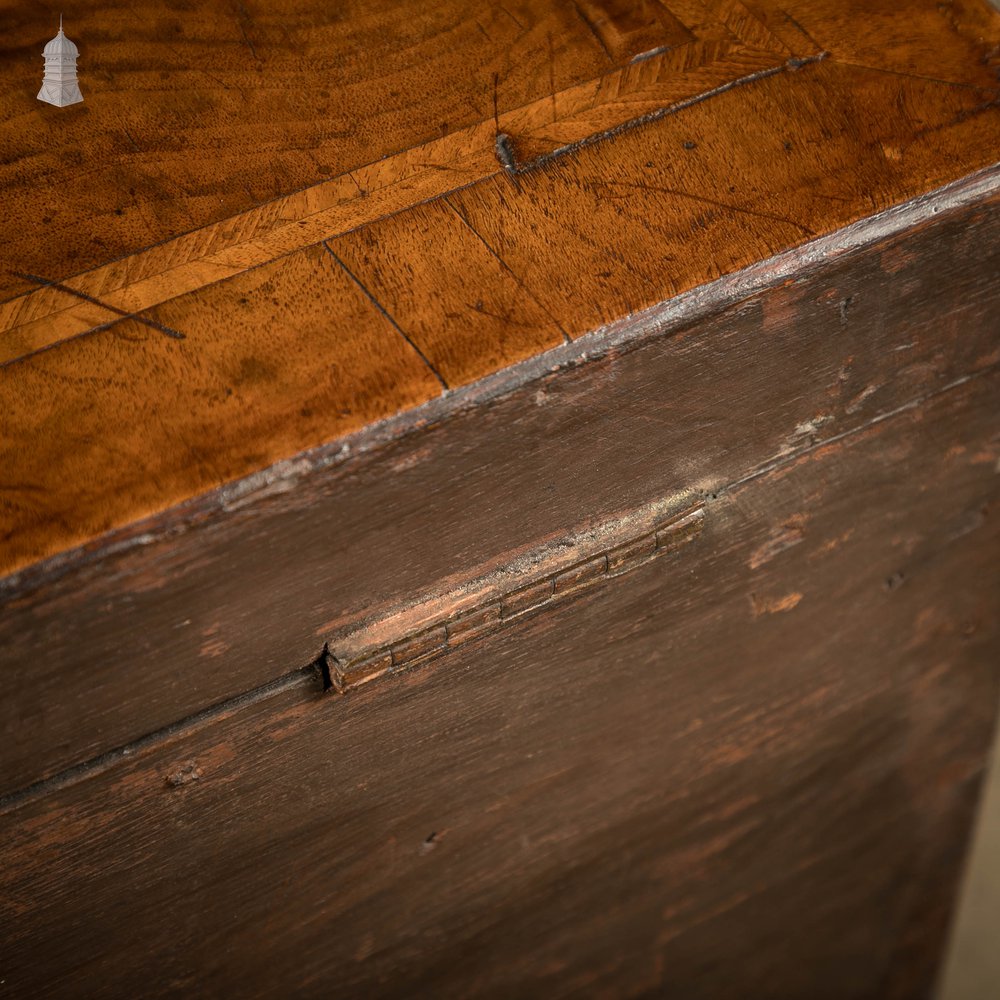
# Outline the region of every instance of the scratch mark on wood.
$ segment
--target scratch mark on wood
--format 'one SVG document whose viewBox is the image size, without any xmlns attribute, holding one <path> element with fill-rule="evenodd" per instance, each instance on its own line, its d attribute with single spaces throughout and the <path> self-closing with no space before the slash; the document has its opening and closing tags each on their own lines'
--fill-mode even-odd
<svg viewBox="0 0 1000 1000">
<path fill-rule="evenodd" d="M 501 133 L 499 117 L 498 100 L 498 92 L 499 74 L 494 71 L 493 78 L 493 90 L 492 94 L 493 102 L 493 109 L 495 129 L 495 133 L 498 137 Z"/>
<path fill-rule="evenodd" d="M 658 192 L 704 203 L 719 208 L 730 211 L 792 226 L 804 234 L 811 237 L 816 235 L 814 231 L 792 219 L 772 213 L 764 212 L 725 202 L 679 189 L 650 185 L 642 183 L 606 181 L 602 180 L 591 182 L 597 185 L 605 187 L 621 187 L 652 192 Z"/>
<path fill-rule="evenodd" d="M 363 189 L 352 171 L 347 171 L 347 175 L 354 184 L 358 192 L 361 197 L 367 197 L 367 191 Z"/>
<path fill-rule="evenodd" d="M 788 59 L 784 64 L 753 72 L 686 99 L 675 102 L 626 120 L 610 128 L 590 134 L 584 138 L 556 148 L 527 162 L 515 165 L 515 172 L 520 173 L 539 168 L 557 158 L 602 141 L 613 138 L 638 127 L 652 123 L 739 87 L 803 66 L 822 61 L 827 58 L 828 53 L 822 52 L 817 55 L 793 61 Z"/>
<path fill-rule="evenodd" d="M 547 33 L 548 57 L 548 68 L 552 115 L 552 121 L 554 124 L 557 120 L 556 97 L 554 71 L 554 55 L 552 37 L 551 32 Z"/>
<path fill-rule="evenodd" d="M 1000 88 L 964 82 L 948 80 L 932 76 L 901 70 L 869 65 L 835 58 L 834 60 L 836 64 L 866 71 L 937 84 L 949 87 L 965 89 L 993 94 L 1000 94 Z"/>
<path fill-rule="evenodd" d="M 376 308 L 403 338 L 424 363 L 441 385 L 444 390 L 448 391 L 449 387 L 447 383 L 428 358 L 416 343 L 400 326 L 394 318 L 382 305 L 362 281 L 351 271 L 340 257 L 333 250 L 325 239 L 322 244 L 326 250 Z"/>
<path fill-rule="evenodd" d="M 795 27 L 810 43 L 814 47 L 816 51 L 822 51 L 825 46 L 821 46 L 812 34 L 806 30 L 804 26 L 787 11 L 782 9 L 781 12 L 787 21 Z"/>
<path fill-rule="evenodd" d="M 12 271 L 15 276 L 43 287 L 49 287 L 88 302 L 124 318 L 133 319 L 174 339 L 186 339 L 186 335 L 154 320 L 144 317 L 140 313 L 130 312 L 111 305 L 85 293 L 64 284 L 31 274 Z"/>
<path fill-rule="evenodd" d="M 505 5 L 501 5 L 500 8 L 513 22 L 517 27 L 523 31 L 525 30 L 525 25 L 513 14 L 510 11 Z"/>
<path fill-rule="evenodd" d="M 239 26 L 245 42 L 250 49 L 254 59 L 259 61 L 259 58 L 255 48 L 245 29 L 244 25 L 240 22 Z"/>
<path fill-rule="evenodd" d="M 443 200 L 446 205 L 459 219 L 463 224 L 480 242 L 488 252 L 514 280 L 521 289 L 546 313 L 562 334 L 565 343 L 571 343 L 571 338 L 558 320 L 531 291 L 520 276 L 516 273 L 482 235 L 455 206 L 447 196 L 443 196 Z"/>
</svg>

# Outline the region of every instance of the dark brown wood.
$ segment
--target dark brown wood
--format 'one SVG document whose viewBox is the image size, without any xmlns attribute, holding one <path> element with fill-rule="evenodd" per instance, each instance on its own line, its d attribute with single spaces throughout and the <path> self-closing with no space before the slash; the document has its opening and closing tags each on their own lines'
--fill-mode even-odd
<svg viewBox="0 0 1000 1000">
<path fill-rule="evenodd" d="M 654 560 L 617 580 L 415 669 L 336 698 L 302 685 L 230 714 L 204 729 L 169 736 L 112 769 L 23 804 L 5 817 L 0 869 L 5 931 L 0 956 L 7 996 L 133 995 L 476 996 L 677 994 L 689 997 L 925 997 L 930 984 L 990 733 L 998 690 L 1000 478 L 995 406 L 1000 376 L 994 368 L 897 414 L 786 460 L 708 501 L 703 535 L 668 560 Z"/>
<path fill-rule="evenodd" d="M 77 570 L 29 595 L 8 597 L 0 622 L 3 791 L 8 793 L 305 665 L 360 617 L 415 600 L 419 594 L 507 565 L 523 550 L 667 496 L 676 510 L 788 453 L 857 428 L 1000 360 L 997 339 L 1000 216 L 993 201 L 941 214 L 928 204 L 925 224 L 842 256 L 831 253 L 792 283 L 764 291 L 688 328 L 651 317 L 605 357 L 532 382 L 491 403 L 451 418 L 235 510 L 223 511 L 188 532 L 165 536 Z"/>
</svg>

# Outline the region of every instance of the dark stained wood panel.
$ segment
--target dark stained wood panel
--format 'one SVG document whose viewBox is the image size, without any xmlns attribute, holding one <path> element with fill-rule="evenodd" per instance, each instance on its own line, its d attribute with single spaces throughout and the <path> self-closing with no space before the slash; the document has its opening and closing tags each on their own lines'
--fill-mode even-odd
<svg viewBox="0 0 1000 1000">
<path fill-rule="evenodd" d="M 689 997 L 912 997 L 929 989 L 976 791 L 998 692 L 998 447 L 995 406 L 1000 379 L 995 369 L 721 492 L 707 505 L 704 533 L 670 560 L 659 560 L 519 626 L 338 699 L 303 684 L 198 731 L 175 733 L 116 767 L 22 804 L 4 817 L 0 880 L 6 930 L 0 948 L 5 991 L 12 996 L 336 995 L 629 995 L 666 991 Z"/>
<path fill-rule="evenodd" d="M 0 620 L 3 793 L 8 793 L 306 665 L 360 619 L 409 604 L 425 592 L 451 588 L 587 526 L 665 499 L 674 511 L 789 454 L 863 426 L 1000 362 L 997 334 L 1000 215 L 992 201 L 940 213 L 928 207 L 924 224 L 824 260 L 714 316 L 697 313 L 684 324 L 650 325 L 633 331 L 637 339 L 583 365 L 535 380 L 505 396 L 316 474 L 280 481 L 190 527 L 164 525 L 127 551 L 78 568 L 30 594 L 8 594 Z M 343 278 L 343 303 L 356 293 Z M 430 373 L 414 362 L 414 377 Z"/>
</svg>

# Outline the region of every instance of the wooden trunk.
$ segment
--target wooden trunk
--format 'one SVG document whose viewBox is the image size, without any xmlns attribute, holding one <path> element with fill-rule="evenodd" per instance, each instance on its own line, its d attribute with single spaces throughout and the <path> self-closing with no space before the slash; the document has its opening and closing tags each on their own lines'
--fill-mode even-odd
<svg viewBox="0 0 1000 1000">
<path fill-rule="evenodd" d="M 1000 671 L 1000 18 L 984 1 L 883 3 L 750 0 L 404 5 L 331 13 L 319 2 L 229 6 L 213 1 L 183 15 L 153 7 L 129 26 L 91 4 L 79 19 L 81 105 L 32 104 L 45 25 L 19 13 L 0 69 L 5 216 L 0 314 L 0 996 L 600 996 L 910 998 L 932 993 L 995 723 Z"/>
</svg>

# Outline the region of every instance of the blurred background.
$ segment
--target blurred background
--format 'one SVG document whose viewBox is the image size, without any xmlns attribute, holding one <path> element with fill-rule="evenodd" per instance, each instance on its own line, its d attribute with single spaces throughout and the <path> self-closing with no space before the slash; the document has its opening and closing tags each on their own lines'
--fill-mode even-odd
<svg viewBox="0 0 1000 1000">
<path fill-rule="evenodd" d="M 993 753 L 956 919 L 953 926 L 951 943 L 942 976 L 939 1000 L 989 1000 L 1000 996 L 1000 745 L 1000 739 L 995 737 Z"/>
</svg>

